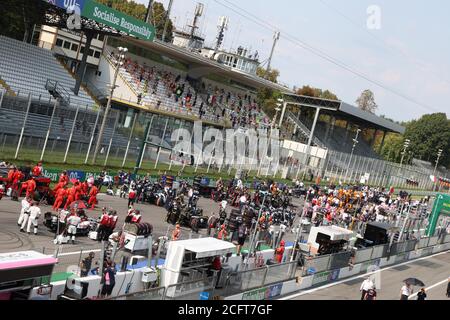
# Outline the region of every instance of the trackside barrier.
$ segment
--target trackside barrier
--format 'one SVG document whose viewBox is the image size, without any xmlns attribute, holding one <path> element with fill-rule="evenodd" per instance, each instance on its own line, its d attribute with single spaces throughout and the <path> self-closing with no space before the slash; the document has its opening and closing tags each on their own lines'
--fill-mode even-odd
<svg viewBox="0 0 450 320">
<path fill-rule="evenodd" d="M 420 248 L 420 249 L 428 247 L 428 245 L 430 238 L 422 238 L 424 239 L 420 239 L 419 242 L 418 248 Z"/>
<path fill-rule="evenodd" d="M 418 240 L 410 240 L 395 244 L 390 253 L 388 251 L 389 245 L 382 245 L 357 251 L 352 265 L 348 264 L 339 268 L 329 268 L 335 266 L 344 265 L 346 260 L 351 257 L 351 253 L 347 252 L 313 258 L 305 258 L 305 260 L 302 272 L 303 276 L 294 284 L 285 281 L 284 284 L 288 283 L 291 285 L 283 287 L 283 291 L 282 295 L 287 295 L 316 286 L 357 275 L 375 271 L 381 268 L 397 264 L 438 253 L 450 250 L 450 234 L 439 237 L 425 238 Z M 272 289 L 268 284 L 258 289 L 253 289 L 244 293 L 234 292 L 224 298 L 227 300 L 239 300 L 247 298 L 251 296 L 257 298 L 259 295 L 259 300 L 268 299 L 268 293 Z M 423 248 L 418 247 L 432 243 L 440 243 L 439 240 L 445 243 Z M 322 270 L 325 265 L 326 266 L 330 269 Z M 266 289 L 266 298 L 263 293 Z M 396 252 L 395 256 L 392 251 Z"/>
<path fill-rule="evenodd" d="M 389 245 L 379 245 L 381 246 L 377 246 L 373 247 L 373 250 L 372 255 L 370 260 L 378 259 L 384 256 L 387 251 L 389 247 Z"/>
<path fill-rule="evenodd" d="M 389 255 L 387 255 L 389 245 L 376 246 L 372 248 L 364 249 L 356 253 L 354 261 L 356 265 L 338 268 L 330 268 L 326 270 L 317 272 L 312 276 L 312 280 L 305 276 L 301 280 L 302 284 L 301 289 L 307 288 L 304 281 L 312 283 L 309 287 L 321 284 L 327 282 L 348 277 L 360 273 L 371 272 L 373 267 L 382 267 L 401 263 L 410 260 L 431 255 L 437 253 L 445 251 L 450 249 L 450 237 L 447 235 L 443 238 L 446 243 L 437 245 L 439 237 L 424 238 L 420 240 L 411 240 L 394 244 Z M 341 254 L 323 257 L 319 257 L 315 259 L 308 260 L 304 267 L 303 274 L 309 275 L 306 268 L 316 265 L 314 260 L 322 261 L 325 257 L 329 262 L 328 267 L 335 266 L 332 262 L 336 257 L 340 255 L 339 263 L 344 263 L 346 257 L 345 254 Z M 432 243 L 435 245 L 419 249 L 420 244 L 424 244 Z M 370 259 L 367 259 L 370 252 L 371 254 Z"/>
<path fill-rule="evenodd" d="M 295 277 L 296 270 L 298 265 L 297 260 L 293 262 L 286 263 L 280 264 L 267 266 L 267 272 L 265 278 L 264 285 L 272 284 L 274 283 L 281 282 L 292 279 Z"/>
<path fill-rule="evenodd" d="M 341 252 L 336 254 L 332 254 L 330 257 L 329 265 L 327 269 L 330 270 L 334 270 L 349 266 L 350 261 L 352 254 L 352 252 L 348 251 L 346 252 Z"/>
<path fill-rule="evenodd" d="M 226 296 L 235 294 L 255 288 L 263 286 L 265 277 L 267 273 L 267 267 L 262 267 L 260 268 L 247 270 L 233 273 L 229 275 L 226 281 L 224 293 Z"/>
<path fill-rule="evenodd" d="M 322 256 L 314 258 L 310 258 L 310 257 L 305 258 L 305 261 L 303 269 L 303 274 L 301 275 L 305 276 L 319 272 L 321 272 L 327 270 L 329 265 L 330 259 L 330 255 L 325 255 L 327 256 Z"/>
<path fill-rule="evenodd" d="M 156 288 L 152 288 L 145 291 L 135 293 L 127 295 L 117 296 L 119 297 L 113 297 L 105 299 L 103 300 L 163 300 L 165 296 L 166 288 L 164 287 L 160 287 Z"/>
<path fill-rule="evenodd" d="M 439 237 L 437 236 L 429 238 L 428 248 L 429 247 L 437 245 Z"/>
<path fill-rule="evenodd" d="M 410 241 L 406 241 L 405 246 L 405 252 L 409 252 L 414 250 L 418 244 L 420 242 L 416 240 L 408 240 Z"/>
<path fill-rule="evenodd" d="M 165 294 L 165 300 L 212 300 L 214 296 L 215 285 L 216 283 L 217 275 L 208 278 L 175 284 L 167 287 Z"/>
<path fill-rule="evenodd" d="M 236 272 L 229 275 L 225 286 L 223 295 L 228 296 L 238 294 L 249 290 L 261 288 L 294 279 L 298 264 L 297 260 L 292 262 L 284 263 L 272 265 L 268 265 L 264 267 L 256 269 Z M 276 285 L 271 289 L 277 290 Z"/>
<path fill-rule="evenodd" d="M 358 250 L 356 253 L 354 261 L 354 264 L 357 264 L 370 260 L 372 256 L 374 248 L 372 247 L 370 248 L 365 249 L 361 250 Z"/>
</svg>

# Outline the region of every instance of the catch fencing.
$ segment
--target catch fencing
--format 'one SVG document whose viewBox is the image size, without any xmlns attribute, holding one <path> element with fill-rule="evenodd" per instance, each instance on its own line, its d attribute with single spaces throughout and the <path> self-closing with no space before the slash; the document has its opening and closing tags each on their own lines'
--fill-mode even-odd
<svg viewBox="0 0 450 320">
<path fill-rule="evenodd" d="M 256 269 L 247 270 L 231 273 L 227 278 L 222 294 L 224 296 L 229 296 L 254 289 L 270 285 L 287 281 L 294 279 L 296 274 L 298 264 L 297 260 L 292 262 L 284 263 L 280 264 L 270 265 Z"/>
<path fill-rule="evenodd" d="M 304 257 L 302 272 L 302 276 L 307 276 L 330 270 L 336 270 L 350 266 L 393 256 L 399 256 L 403 259 L 406 259 L 407 255 L 402 255 L 420 249 L 432 249 L 435 245 L 450 243 L 450 234 L 443 233 L 439 236 L 436 236 L 425 238 L 418 240 L 410 240 L 394 243 L 390 246 L 389 244 L 380 245 L 364 249 L 360 249 L 355 252 L 350 251 L 315 257 Z"/>
</svg>

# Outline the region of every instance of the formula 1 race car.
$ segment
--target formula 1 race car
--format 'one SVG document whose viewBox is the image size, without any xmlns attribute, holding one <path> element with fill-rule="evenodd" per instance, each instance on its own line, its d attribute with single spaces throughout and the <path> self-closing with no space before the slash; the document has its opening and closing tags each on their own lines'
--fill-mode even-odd
<svg viewBox="0 0 450 320">
<path fill-rule="evenodd" d="M 84 214 L 80 212 L 81 221 L 77 228 L 77 236 L 87 236 L 90 231 L 94 231 L 97 229 L 98 223 L 96 219 L 89 218 Z M 52 232 L 56 233 L 58 229 L 58 215 L 54 213 L 48 212 L 44 216 L 43 224 Z M 61 234 L 64 230 L 60 230 Z"/>
<path fill-rule="evenodd" d="M 44 177 L 36 177 L 32 179 L 34 179 L 36 183 L 36 188 L 35 192 L 33 196 L 34 200 L 41 202 L 46 201 L 48 205 L 53 205 L 54 201 L 55 201 L 55 197 L 54 193 L 52 189 L 50 189 L 51 179 Z M 6 190 L 6 186 L 8 185 L 8 181 L 7 177 L 9 168 L 0 168 L 0 198 L 8 193 L 8 190 Z M 24 177 L 18 187 L 19 191 L 22 183 L 26 181 L 26 177 Z"/>
<path fill-rule="evenodd" d="M 41 202 L 45 200 L 48 205 L 53 205 L 55 200 L 55 195 L 52 189 L 50 188 L 51 180 L 50 178 L 40 177 L 34 178 L 35 182 L 36 180 L 36 190 L 34 195 L 34 199 Z"/>
</svg>

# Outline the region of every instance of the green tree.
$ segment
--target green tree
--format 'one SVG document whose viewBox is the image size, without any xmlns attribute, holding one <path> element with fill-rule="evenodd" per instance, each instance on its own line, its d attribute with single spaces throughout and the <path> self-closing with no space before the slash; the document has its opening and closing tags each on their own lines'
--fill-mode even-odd
<svg viewBox="0 0 450 320">
<path fill-rule="evenodd" d="M 278 83 L 278 78 L 280 74 L 280 72 L 276 69 L 272 69 L 267 72 L 267 70 L 261 67 L 258 67 L 257 70 L 257 75 L 260 77 L 268 80 L 275 83 Z"/>
<path fill-rule="evenodd" d="M 128 1 L 126 0 L 95 0 L 98 2 L 111 7 L 116 10 L 117 10 L 141 20 L 145 20 L 145 18 L 147 11 L 147 7 L 132 0 Z M 152 16 L 150 20 L 155 27 L 156 31 L 156 36 L 158 39 L 162 39 L 163 32 L 166 19 L 167 11 L 162 3 L 158 2 L 153 2 L 153 12 Z M 171 42 L 173 38 L 173 23 L 169 17 L 166 35 L 166 42 Z"/>
<path fill-rule="evenodd" d="M 425 115 L 418 120 L 412 121 L 406 125 L 405 139 L 411 140 L 410 149 L 413 153 L 415 157 L 427 161 L 434 163 L 437 158 L 438 149 L 443 149 L 443 154 L 440 160 L 440 165 L 450 166 L 450 119 L 448 119 L 445 113 L 437 113 L 433 114 Z"/>
<path fill-rule="evenodd" d="M 404 136 L 400 134 L 391 133 L 386 135 L 383 147 L 380 154 L 385 160 L 393 162 L 399 163 L 401 160 L 403 149 L 404 140 Z M 379 150 L 380 142 L 381 144 L 381 138 L 374 146 L 375 150 Z"/>
<path fill-rule="evenodd" d="M 357 104 L 360 109 L 367 112 L 374 114 L 378 108 L 378 105 L 376 104 L 374 95 L 372 91 L 370 90 L 365 90 L 361 95 L 356 101 Z"/>
<path fill-rule="evenodd" d="M 49 5 L 43 1 L 34 1 L 31 6 L 29 0 L 8 0 L 6 1 L 0 1 L 0 11 L 1 15 L 0 24 L 0 34 L 5 36 L 24 41 L 30 41 L 30 39 L 34 25 L 41 25 L 45 20 L 45 12 Z"/>
<path fill-rule="evenodd" d="M 296 92 L 299 96 L 300 95 L 319 98 L 331 100 L 339 100 L 339 98 L 333 93 L 329 90 L 324 90 L 317 88 L 312 87 L 308 85 L 306 85 L 301 88 L 297 89 Z"/>
<path fill-rule="evenodd" d="M 405 140 L 408 139 L 411 141 L 408 151 L 412 152 L 414 158 L 417 158 L 434 164 L 437 158 L 438 150 L 443 149 L 443 154 L 440 160 L 440 165 L 450 167 L 450 121 L 444 113 L 434 113 L 436 114 L 425 115 L 418 120 L 414 120 L 406 123 L 400 123 L 406 128 L 405 135 L 395 134 L 391 133 L 386 136 L 384 145 L 380 155 L 386 160 L 397 162 L 401 161 Z M 375 150 L 378 150 L 381 143 L 381 135 L 379 135 L 374 146 Z"/>
<path fill-rule="evenodd" d="M 263 88 L 258 90 L 257 95 L 257 100 L 259 105 L 262 106 L 263 110 L 269 117 L 273 117 L 275 113 L 276 104 L 278 103 L 277 99 L 281 97 L 281 92 L 267 88 Z M 267 73 L 266 69 L 259 67 L 257 69 L 257 75 L 270 81 L 278 84 L 278 79 L 280 72 L 276 69 L 272 69 Z"/>
</svg>

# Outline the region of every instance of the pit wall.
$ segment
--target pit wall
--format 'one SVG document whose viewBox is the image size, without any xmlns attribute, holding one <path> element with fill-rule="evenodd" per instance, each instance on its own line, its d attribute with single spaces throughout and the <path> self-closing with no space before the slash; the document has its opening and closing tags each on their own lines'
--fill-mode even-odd
<svg viewBox="0 0 450 320">
<path fill-rule="evenodd" d="M 116 281 L 111 297 L 116 297 L 141 292 L 145 290 L 142 282 L 141 281 L 143 272 L 147 268 L 142 268 L 123 272 L 117 272 L 115 277 Z M 57 281 L 50 284 L 53 286 L 51 295 L 43 296 L 38 294 L 39 287 L 33 288 L 30 294 L 30 300 L 37 299 L 57 300 L 58 296 L 62 295 L 65 291 L 67 281 Z M 83 282 L 88 282 L 89 284 L 87 296 L 84 298 L 91 299 L 96 299 L 101 288 L 101 277 L 94 275 L 88 277 L 82 278 Z M 242 258 L 241 256 L 233 256 L 228 259 L 227 264 L 235 271 L 240 271 L 243 269 Z M 261 256 L 265 263 L 274 258 L 274 250 L 271 249 L 257 252 L 257 256 Z M 292 251 L 292 247 L 287 247 L 282 262 L 288 262 Z M 251 269 L 255 267 L 252 261 L 250 261 L 249 268 Z M 75 278 L 76 281 L 81 278 Z"/>
<path fill-rule="evenodd" d="M 299 291 L 315 287 L 361 274 L 365 274 L 374 271 L 378 268 L 382 268 L 398 264 L 450 250 L 450 242 L 399 254 L 369 261 L 367 261 L 356 265 L 333 270 L 329 270 L 317 273 L 313 275 L 301 277 L 295 280 L 283 282 L 260 288 L 255 289 L 231 296 L 225 297 L 224 300 L 266 300 L 275 299 L 287 295 L 295 293 Z"/>
<path fill-rule="evenodd" d="M 322 285 L 354 276 L 374 271 L 373 267 L 382 268 L 398 264 L 450 250 L 450 242 L 442 244 L 436 245 L 391 256 L 367 261 L 355 265 L 333 270 L 329 270 L 287 281 L 273 284 L 267 286 L 254 289 L 224 298 L 224 300 L 267 300 L 274 299 L 313 287 Z M 141 280 L 144 268 L 123 272 L 117 272 L 116 277 L 116 284 L 111 297 L 116 297 L 141 292 L 145 290 Z M 52 295 L 44 296 L 38 294 L 38 287 L 33 289 L 30 295 L 30 299 L 40 299 L 57 300 L 58 296 L 62 295 L 66 288 L 66 281 L 53 282 Z M 89 282 L 89 288 L 86 298 L 91 299 L 97 299 L 101 286 L 100 282 L 101 278 L 95 275 L 83 278 L 83 282 Z M 243 266 L 241 256 L 233 256 L 228 259 L 228 265 L 235 271 L 241 271 Z M 265 262 L 274 258 L 274 249 L 257 252 L 257 256 L 261 256 Z M 289 262 L 292 251 L 292 247 L 287 247 L 282 262 Z M 252 265 L 253 261 L 250 261 L 250 268 L 257 267 Z"/>
</svg>

